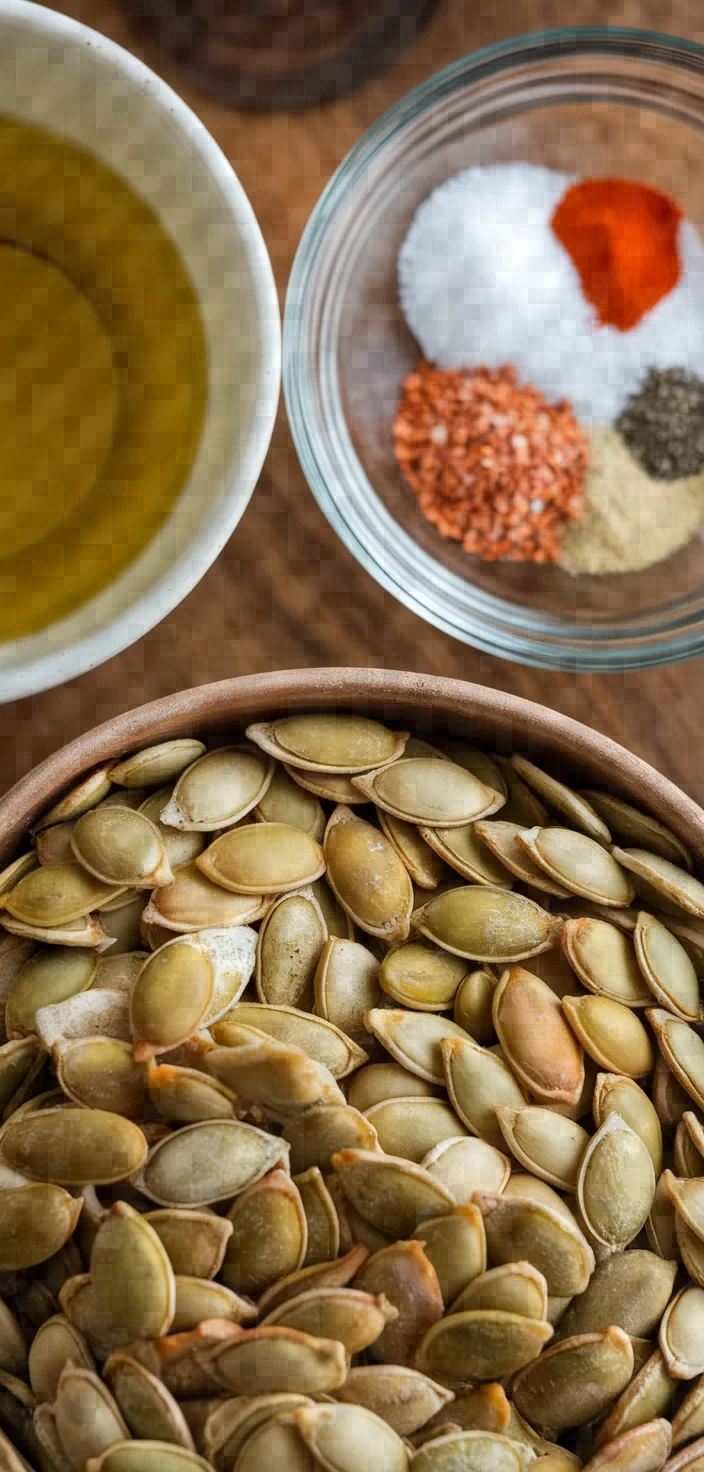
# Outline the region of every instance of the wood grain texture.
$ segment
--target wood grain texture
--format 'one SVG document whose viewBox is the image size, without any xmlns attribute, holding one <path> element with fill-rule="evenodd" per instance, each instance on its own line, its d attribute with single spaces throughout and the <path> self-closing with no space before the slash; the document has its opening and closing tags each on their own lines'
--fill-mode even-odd
<svg viewBox="0 0 704 1472">
<path fill-rule="evenodd" d="M 327 525 L 304 481 L 282 411 L 272 447 L 252 503 L 226 549 L 195 591 L 154 631 L 120 656 L 61 688 L 0 709 L 0 789 L 4 789 L 64 742 L 129 707 L 205 681 L 284 668 L 336 665 L 404 669 L 470 680 L 527 697 L 587 723 L 643 757 L 700 801 L 704 796 L 702 659 L 658 671 L 600 676 L 539 672 L 489 657 L 445 637 L 402 608 L 360 569 Z M 233 163 L 257 213 L 272 258 L 282 300 L 293 256 L 305 222 L 330 174 L 365 128 L 405 91 L 449 61 L 510 35 L 565 23 L 641 25 L 704 41 L 704 11 L 691 0 L 577 0 L 567 16 L 564 0 L 443 0 L 419 43 L 387 73 L 340 103 L 294 115 L 259 116 L 230 112 L 182 87 L 166 64 L 159 68 L 194 107 Z M 117 0 L 61 0 L 56 6 L 137 50 L 129 36 Z"/>
</svg>

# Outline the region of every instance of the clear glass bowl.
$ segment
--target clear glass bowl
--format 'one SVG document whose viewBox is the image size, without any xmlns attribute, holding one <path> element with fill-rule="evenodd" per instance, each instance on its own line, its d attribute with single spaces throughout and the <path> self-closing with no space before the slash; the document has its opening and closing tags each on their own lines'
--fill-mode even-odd
<svg viewBox="0 0 704 1472">
<path fill-rule="evenodd" d="M 460 640 L 528 665 L 579 670 L 615 670 L 664 664 L 704 653 L 704 540 L 700 534 L 683 550 L 642 573 L 573 577 L 554 567 L 483 562 L 443 539 L 422 516 L 394 461 L 390 431 L 403 377 L 420 355 L 397 304 L 397 251 L 419 203 L 443 180 L 478 162 L 525 160 L 575 174 L 638 177 L 673 194 L 690 218 L 704 232 L 704 48 L 673 37 L 632 30 L 580 28 L 535 34 L 484 50 L 444 70 L 400 101 L 368 131 L 337 170 L 310 218 L 295 260 L 287 296 L 285 328 L 285 390 L 290 423 L 304 472 L 326 517 L 366 570 L 414 612 Z M 669 485 L 663 482 L 663 517 Z"/>
</svg>

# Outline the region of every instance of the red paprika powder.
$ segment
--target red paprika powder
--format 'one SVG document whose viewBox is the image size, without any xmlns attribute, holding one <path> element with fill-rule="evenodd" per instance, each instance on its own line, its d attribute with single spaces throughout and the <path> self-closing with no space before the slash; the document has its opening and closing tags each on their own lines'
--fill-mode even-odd
<svg viewBox="0 0 704 1472">
<path fill-rule="evenodd" d="M 554 233 L 569 253 L 580 277 L 583 292 L 595 309 L 601 325 L 611 325 L 624 332 L 636 326 L 653 307 L 674 288 L 680 278 L 681 264 L 678 247 L 678 227 L 683 213 L 668 195 L 640 182 L 614 178 L 584 180 L 569 187 L 556 208 L 551 222 Z"/>
</svg>

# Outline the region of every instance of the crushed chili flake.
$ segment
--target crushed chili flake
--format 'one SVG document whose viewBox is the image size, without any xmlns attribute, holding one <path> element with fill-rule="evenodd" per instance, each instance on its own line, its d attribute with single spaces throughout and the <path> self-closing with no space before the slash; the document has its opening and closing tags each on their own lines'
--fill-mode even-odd
<svg viewBox="0 0 704 1472">
<path fill-rule="evenodd" d="M 461 542 L 465 550 L 490 560 L 554 562 L 560 553 L 560 533 L 565 522 L 578 519 L 582 513 L 584 480 L 588 462 L 588 441 L 567 400 L 551 404 L 533 385 L 519 384 L 515 367 L 444 370 L 422 361 L 406 378 L 393 430 L 395 456 L 425 515 L 445 537 Z"/>
</svg>

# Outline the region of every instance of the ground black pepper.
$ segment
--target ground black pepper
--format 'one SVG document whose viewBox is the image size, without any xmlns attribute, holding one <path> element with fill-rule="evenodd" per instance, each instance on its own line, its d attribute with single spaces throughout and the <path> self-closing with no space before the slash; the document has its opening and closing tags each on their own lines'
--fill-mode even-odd
<svg viewBox="0 0 704 1472">
<path fill-rule="evenodd" d="M 677 480 L 704 472 L 704 381 L 694 374 L 679 368 L 665 370 L 651 369 L 637 393 L 631 397 L 617 422 L 617 427 L 632 454 L 649 474 L 659 479 Z"/>
</svg>

